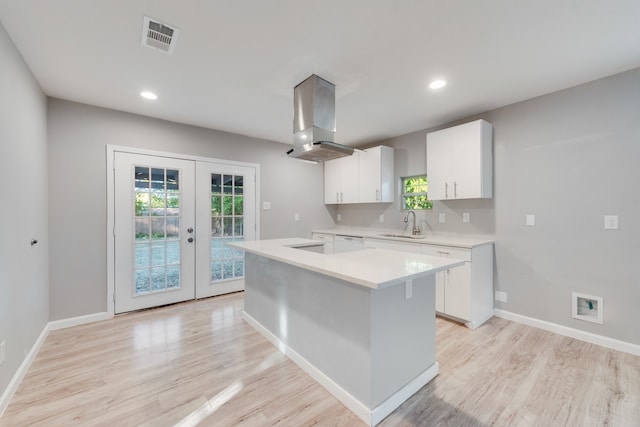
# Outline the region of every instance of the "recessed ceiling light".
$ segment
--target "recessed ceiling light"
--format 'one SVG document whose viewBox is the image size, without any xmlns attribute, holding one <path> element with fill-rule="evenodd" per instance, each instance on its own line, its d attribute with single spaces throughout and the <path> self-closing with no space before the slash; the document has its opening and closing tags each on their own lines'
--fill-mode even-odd
<svg viewBox="0 0 640 427">
<path fill-rule="evenodd" d="M 151 100 L 155 100 L 158 98 L 156 94 L 152 92 L 148 91 L 144 91 L 139 94 L 143 97 L 143 98 Z"/>
<path fill-rule="evenodd" d="M 435 80 L 430 83 L 429 86 L 430 89 L 439 89 L 443 87 L 448 83 L 444 80 L 438 79 L 440 80 Z"/>
</svg>

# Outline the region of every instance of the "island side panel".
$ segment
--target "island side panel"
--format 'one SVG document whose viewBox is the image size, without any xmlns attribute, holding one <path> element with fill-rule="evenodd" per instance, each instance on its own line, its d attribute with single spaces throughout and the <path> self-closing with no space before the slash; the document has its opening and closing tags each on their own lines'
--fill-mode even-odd
<svg viewBox="0 0 640 427">
<path fill-rule="evenodd" d="M 370 289 L 253 254 L 245 252 L 245 312 L 363 404 L 370 408 L 372 400 L 371 364 Z"/>
<path fill-rule="evenodd" d="M 412 280 L 412 297 L 407 299 L 404 283 L 387 288 L 372 291 L 372 368 L 374 373 L 373 382 L 373 408 L 378 406 L 411 381 L 435 364 L 435 274 Z"/>
</svg>

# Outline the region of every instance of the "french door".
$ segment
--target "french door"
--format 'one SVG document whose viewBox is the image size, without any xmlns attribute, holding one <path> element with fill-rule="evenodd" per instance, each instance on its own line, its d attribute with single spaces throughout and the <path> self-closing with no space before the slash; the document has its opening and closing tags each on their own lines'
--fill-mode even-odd
<svg viewBox="0 0 640 427">
<path fill-rule="evenodd" d="M 181 159 L 115 151 L 114 159 L 114 312 L 119 313 L 242 290 L 244 286 L 244 253 L 225 245 L 229 242 L 255 239 L 256 218 L 255 211 L 255 168 L 241 165 Z"/>
</svg>

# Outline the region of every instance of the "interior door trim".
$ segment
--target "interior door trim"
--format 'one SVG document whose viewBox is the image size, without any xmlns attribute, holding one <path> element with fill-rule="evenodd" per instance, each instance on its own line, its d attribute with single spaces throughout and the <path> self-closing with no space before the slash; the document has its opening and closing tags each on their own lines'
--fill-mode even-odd
<svg viewBox="0 0 640 427">
<path fill-rule="evenodd" d="M 256 240 L 260 240 L 260 164 L 254 163 L 233 161 L 222 159 L 188 155 L 184 154 L 159 151 L 130 147 L 107 144 L 106 147 L 107 220 L 106 224 L 107 250 L 107 287 L 106 291 L 107 303 L 107 313 L 111 316 L 115 316 L 115 236 L 114 232 L 115 228 L 115 181 L 114 158 L 116 152 L 164 157 L 201 162 L 220 163 L 255 168 L 255 199 Z"/>
</svg>

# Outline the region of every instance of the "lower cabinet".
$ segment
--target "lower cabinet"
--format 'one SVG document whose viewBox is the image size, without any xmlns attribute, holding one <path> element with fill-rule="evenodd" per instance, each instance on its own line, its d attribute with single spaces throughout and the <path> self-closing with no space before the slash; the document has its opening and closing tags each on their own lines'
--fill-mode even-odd
<svg viewBox="0 0 640 427">
<path fill-rule="evenodd" d="M 334 254 L 334 235 L 326 233 L 312 232 L 312 240 L 319 240 L 324 241 L 324 254 Z"/>
<path fill-rule="evenodd" d="M 436 313 L 464 322 L 467 327 L 474 329 L 493 316 L 493 244 L 486 244 L 468 248 L 435 245 L 421 243 L 399 242 L 382 239 L 366 238 L 365 242 L 368 247 L 417 253 L 428 255 L 459 259 L 465 261 L 464 265 L 436 273 Z"/>
</svg>

